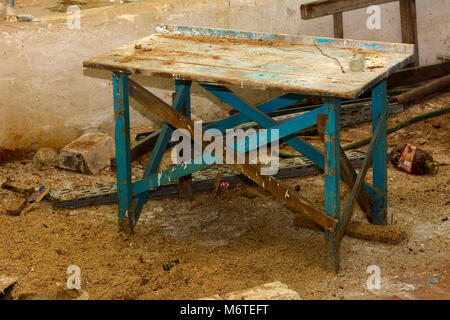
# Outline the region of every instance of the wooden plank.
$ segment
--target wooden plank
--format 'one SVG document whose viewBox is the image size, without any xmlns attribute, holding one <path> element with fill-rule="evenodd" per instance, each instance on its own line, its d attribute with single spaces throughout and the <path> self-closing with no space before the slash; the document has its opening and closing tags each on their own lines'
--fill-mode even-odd
<svg viewBox="0 0 450 320">
<path fill-rule="evenodd" d="M 342 219 L 339 223 L 339 227 L 337 233 L 338 243 L 340 244 L 344 235 L 346 229 L 349 221 L 351 220 L 356 199 L 362 189 L 365 177 L 367 173 L 371 163 L 374 155 L 374 151 L 377 141 L 383 134 L 382 130 L 385 123 L 387 119 L 387 108 L 381 115 L 377 125 L 372 139 L 368 147 L 367 153 L 352 189 L 350 196 L 346 205 Z"/>
<path fill-rule="evenodd" d="M 417 31 L 416 3 L 415 0 L 400 0 L 400 11 L 401 21 L 402 39 L 403 43 L 408 43 L 415 44 L 416 59 L 412 64 L 418 67 L 419 63 L 418 42 Z"/>
<path fill-rule="evenodd" d="M 388 89 L 398 86 L 407 86 L 412 85 L 428 80 L 435 78 L 442 77 L 450 74 L 450 61 L 449 61 L 423 66 L 412 67 L 403 69 L 396 72 L 391 75 L 387 80 Z"/>
<path fill-rule="evenodd" d="M 355 183 L 357 178 L 357 174 L 350 161 L 346 155 L 344 149 L 340 146 L 340 165 L 341 175 L 344 181 L 348 186 L 352 187 Z M 357 201 L 361 209 L 364 213 L 368 221 L 372 223 L 373 221 L 373 204 L 367 191 L 364 187 L 357 195 Z"/>
<path fill-rule="evenodd" d="M 304 4 L 302 4 L 300 8 L 301 12 L 301 17 L 306 20 L 325 16 L 334 14 L 340 12 L 344 12 L 358 9 L 367 7 L 371 5 L 378 5 L 396 1 L 399 0 L 318 0 L 320 1 L 315 1 Z"/>
<path fill-rule="evenodd" d="M 213 32 L 225 34 L 231 30 L 211 29 L 197 29 L 189 32 L 212 34 L 216 38 L 186 34 L 172 34 L 169 27 L 166 34 L 154 34 L 83 62 L 86 68 L 102 69 L 147 75 L 191 80 L 257 89 L 276 89 L 303 94 L 354 98 L 412 60 L 415 48 L 410 44 L 399 44 L 293 35 L 270 35 L 262 33 L 246 33 L 234 31 L 238 35 L 234 38 L 221 37 Z M 355 52 L 360 52 L 367 57 L 367 69 L 363 72 L 350 72 L 348 64 Z M 277 40 L 254 40 L 260 38 Z M 241 38 L 245 35 L 252 38 Z"/>
<path fill-rule="evenodd" d="M 31 197 L 28 199 L 27 204 L 24 209 L 20 212 L 20 214 L 24 214 L 32 210 L 36 207 L 37 207 L 41 200 L 45 198 L 49 193 L 50 189 L 43 186 L 39 189 L 39 190 L 29 196 Z"/>
<path fill-rule="evenodd" d="M 338 12 L 333 14 L 333 24 L 334 38 L 344 38 L 343 21 L 343 14 L 342 12 Z"/>
<path fill-rule="evenodd" d="M 315 222 L 322 226 L 325 230 L 334 231 L 337 223 L 337 220 L 329 216 L 324 212 L 317 209 L 309 201 L 298 196 L 295 191 L 289 187 L 284 185 L 280 180 L 270 176 L 262 176 L 260 173 L 260 167 L 255 165 L 245 165 L 237 165 L 243 174 L 265 189 L 272 193 L 276 197 Z M 132 80 L 130 78 L 129 82 L 131 95 L 144 106 L 148 106 L 152 112 L 156 114 L 176 128 L 181 128 L 187 130 L 193 139 L 197 139 L 196 142 L 206 146 L 208 142 L 201 141 L 201 137 L 194 136 L 194 122 L 172 108 L 163 101 Z M 228 149 L 224 147 L 223 154 L 225 158 Z M 202 137 L 205 131 L 202 130 Z"/>
<path fill-rule="evenodd" d="M 394 97 L 393 99 L 402 105 L 407 105 L 415 102 L 420 101 L 428 97 L 445 89 L 450 88 L 450 74 L 445 76 L 434 80 L 429 82 L 424 85 L 414 89 L 410 91 Z"/>
</svg>

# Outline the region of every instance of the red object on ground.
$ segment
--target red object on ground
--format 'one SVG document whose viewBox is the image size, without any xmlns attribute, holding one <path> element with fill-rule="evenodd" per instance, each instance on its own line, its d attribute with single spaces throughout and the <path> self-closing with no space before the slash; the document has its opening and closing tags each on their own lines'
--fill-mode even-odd
<svg viewBox="0 0 450 320">
<path fill-rule="evenodd" d="M 230 183 L 225 181 L 224 181 L 219 184 L 221 185 L 219 185 L 222 190 L 228 190 L 228 189 L 230 185 Z"/>
<path fill-rule="evenodd" d="M 391 152 L 390 157 L 391 163 L 397 168 L 403 171 L 416 175 L 424 175 L 430 172 L 435 168 L 435 164 L 431 155 L 426 151 L 422 149 L 415 147 L 407 143 L 397 145 Z"/>
</svg>

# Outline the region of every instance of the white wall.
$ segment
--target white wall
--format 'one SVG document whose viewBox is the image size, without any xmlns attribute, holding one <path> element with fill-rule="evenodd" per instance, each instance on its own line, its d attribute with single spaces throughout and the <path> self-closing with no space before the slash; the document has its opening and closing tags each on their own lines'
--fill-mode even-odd
<svg viewBox="0 0 450 320">
<path fill-rule="evenodd" d="M 112 134 L 113 123 L 112 88 L 108 73 L 95 73 L 99 77 L 103 76 L 107 79 L 87 77 L 83 73 L 81 61 L 152 33 L 157 23 L 185 24 L 191 25 L 230 28 L 254 31 L 332 36 L 332 18 L 327 17 L 306 21 L 301 20 L 299 6 L 306 0 L 216 0 L 212 1 L 188 0 L 168 0 L 132 3 L 111 7 L 82 11 L 81 30 L 68 30 L 65 16 L 40 17 L 41 22 L 32 23 L 0 24 L 0 147 L 9 148 L 25 147 L 37 140 L 43 145 L 60 147 L 79 136 L 84 129 L 94 126 Z M 434 63 L 436 54 L 449 54 L 449 28 L 450 0 L 417 0 L 421 64 Z M 368 16 L 364 9 L 344 14 L 344 33 L 346 38 L 400 42 L 401 38 L 398 3 L 382 4 L 382 28 L 378 30 L 369 30 L 365 27 Z M 219 102 L 194 86 L 193 111 L 206 120 L 225 115 L 223 109 L 213 104 Z M 154 78 L 145 80 L 145 84 L 167 101 L 171 100 L 172 81 Z M 260 102 L 268 97 L 269 93 L 241 92 L 250 102 Z M 140 125 L 148 122 L 139 112 L 132 110 L 132 125 Z M 135 109 L 140 110 L 138 105 L 132 104 Z"/>
</svg>

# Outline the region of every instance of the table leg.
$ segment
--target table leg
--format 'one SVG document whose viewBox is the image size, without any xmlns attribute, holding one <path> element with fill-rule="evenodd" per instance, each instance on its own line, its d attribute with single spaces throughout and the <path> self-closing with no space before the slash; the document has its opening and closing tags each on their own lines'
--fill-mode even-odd
<svg viewBox="0 0 450 320">
<path fill-rule="evenodd" d="M 188 175 L 179 179 L 179 194 L 181 198 L 192 200 L 193 198 L 193 192 L 192 175 Z M 182 109 L 182 114 L 186 116 L 187 118 L 191 119 L 191 106 L 190 95 L 186 95 L 185 100 L 185 102 Z M 176 86 L 178 85 L 177 83 Z"/>
<path fill-rule="evenodd" d="M 374 224 L 381 225 L 386 225 L 387 205 L 387 126 L 387 117 L 381 127 L 380 135 L 375 146 L 373 161 L 373 186 L 378 189 L 381 194 L 381 205 L 374 206 Z M 383 113 L 388 109 L 387 100 L 387 92 L 386 81 L 384 80 L 372 89 L 372 116 L 373 130 L 374 132 Z"/>
<path fill-rule="evenodd" d="M 326 119 L 324 129 L 325 161 L 325 209 L 326 213 L 339 221 L 340 217 L 340 117 L 341 103 L 340 99 L 328 99 L 324 105 L 324 112 Z M 340 256 L 339 255 L 338 228 L 333 232 L 326 232 L 326 237 L 328 240 L 329 253 L 328 270 L 337 272 L 339 269 Z"/>
<path fill-rule="evenodd" d="M 130 144 L 130 132 L 129 109 L 129 101 L 128 80 L 129 74 L 114 71 L 113 76 L 114 112 L 115 116 L 115 146 L 117 170 L 117 185 L 119 204 L 118 214 L 119 218 L 119 225 L 123 225 L 125 222 L 123 217 L 128 216 L 128 211 L 132 198 L 132 186 Z"/>
</svg>

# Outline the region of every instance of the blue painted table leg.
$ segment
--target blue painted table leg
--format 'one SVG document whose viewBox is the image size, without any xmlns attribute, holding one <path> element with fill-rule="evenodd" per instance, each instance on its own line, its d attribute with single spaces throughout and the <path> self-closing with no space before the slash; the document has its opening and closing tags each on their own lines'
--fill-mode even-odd
<svg viewBox="0 0 450 320">
<path fill-rule="evenodd" d="M 128 74 L 117 72 L 113 72 L 114 109 L 116 125 L 115 126 L 115 146 L 117 169 L 117 185 L 119 204 L 119 208 L 118 212 L 120 225 L 124 225 L 124 217 L 128 216 L 128 212 L 132 197 L 131 157 L 130 152 L 130 132 L 129 109 Z"/>
<path fill-rule="evenodd" d="M 182 198 L 192 200 L 193 196 L 192 175 L 190 174 L 179 179 L 178 187 L 179 189 L 179 196 Z M 185 95 L 185 101 L 184 105 L 182 109 L 182 114 L 183 114 L 189 119 L 191 119 L 191 103 L 190 94 Z M 192 140 L 191 142 L 192 148 L 194 144 Z M 192 153 L 190 155 L 192 158 Z"/>
<path fill-rule="evenodd" d="M 340 220 L 340 134 L 340 117 L 341 103 L 340 99 L 330 99 L 324 103 L 324 113 L 327 117 L 324 128 L 325 163 L 325 210 L 328 215 Z M 338 272 L 340 259 L 339 255 L 338 230 L 333 233 L 326 232 L 326 236 L 328 240 L 329 250 L 328 270 Z"/>
<path fill-rule="evenodd" d="M 387 118 L 382 125 L 380 135 L 375 146 L 373 161 L 373 184 L 380 192 L 382 196 L 382 205 L 374 206 L 374 224 L 381 225 L 386 225 L 387 207 L 387 139 Z M 387 102 L 387 87 L 385 79 L 372 89 L 372 115 L 373 131 L 376 128 L 379 120 L 388 107 Z"/>
</svg>

